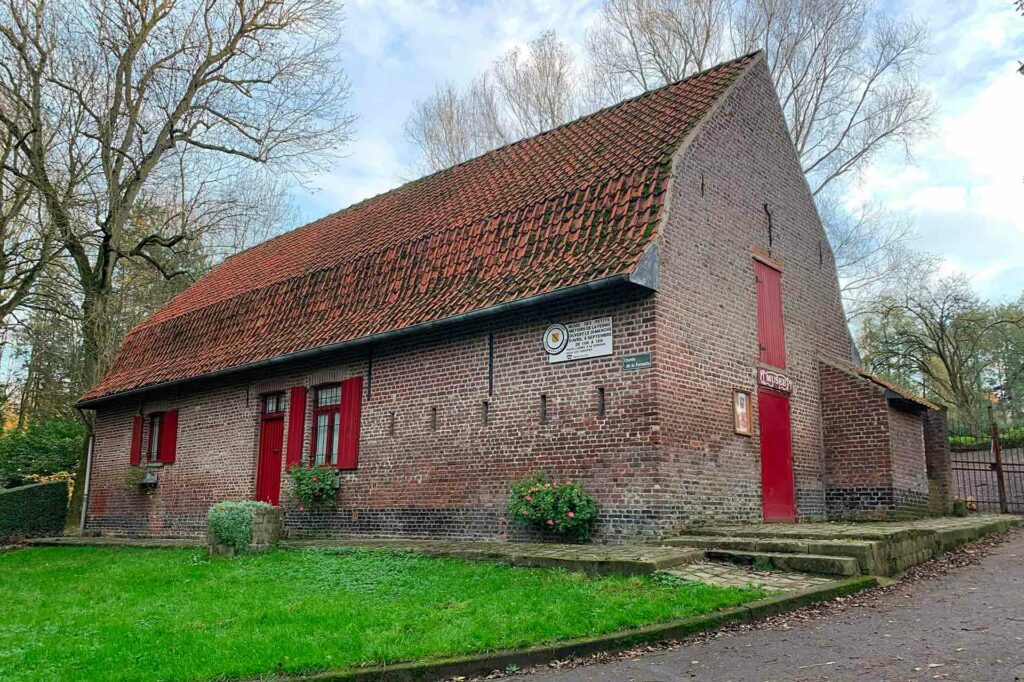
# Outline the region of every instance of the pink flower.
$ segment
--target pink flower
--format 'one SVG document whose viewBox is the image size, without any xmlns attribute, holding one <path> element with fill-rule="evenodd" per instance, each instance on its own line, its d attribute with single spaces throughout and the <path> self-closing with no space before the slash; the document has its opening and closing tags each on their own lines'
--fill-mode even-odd
<svg viewBox="0 0 1024 682">
<path fill-rule="evenodd" d="M 547 521 L 547 525 L 552 526 L 554 525 L 554 521 L 552 519 L 548 519 Z"/>
<path fill-rule="evenodd" d="M 311 480 L 314 482 L 318 482 L 319 480 L 318 476 L 313 476 Z"/>
<path fill-rule="evenodd" d="M 304 510 L 304 506 L 301 505 L 297 507 L 299 511 L 303 511 Z"/>
<path fill-rule="evenodd" d="M 525 498 L 526 501 L 530 501 L 532 500 L 532 496 L 531 495 L 527 495 Z"/>
<path fill-rule="evenodd" d="M 567 515 L 569 518 L 573 518 L 575 517 L 575 513 L 573 511 L 569 511 L 568 510 Z"/>
</svg>

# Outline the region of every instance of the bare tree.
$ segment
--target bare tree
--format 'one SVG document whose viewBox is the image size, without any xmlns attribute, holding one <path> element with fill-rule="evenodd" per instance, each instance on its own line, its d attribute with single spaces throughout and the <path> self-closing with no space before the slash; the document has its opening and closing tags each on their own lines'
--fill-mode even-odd
<svg viewBox="0 0 1024 682">
<path fill-rule="evenodd" d="M 439 86 L 429 98 L 416 102 L 404 125 L 405 137 L 419 148 L 421 155 L 419 165 L 424 172 L 436 171 L 461 162 L 501 145 L 542 132 L 573 119 L 583 112 L 583 99 L 578 88 L 581 78 L 570 48 L 550 30 L 530 42 L 526 50 L 517 47 L 501 57 L 463 89 L 450 82 Z"/>
<path fill-rule="evenodd" d="M 28 171 L 25 155 L 10 131 L 0 128 L 0 329 L 6 329 L 12 313 L 30 300 L 38 279 L 48 264 L 62 248 L 56 239 L 46 214 L 32 185 L 25 176 Z M 15 67 L 7 70 L 15 80 L 22 78 Z"/>
<path fill-rule="evenodd" d="M 167 269 L 159 253 L 195 236 L 190 227 L 245 168 L 256 165 L 289 175 L 316 168 L 349 139 L 353 121 L 345 107 L 349 87 L 333 50 L 339 34 L 340 6 L 324 0 L 3 0 L 0 12 L 0 125 L 26 160 L 24 168 L 4 166 L 31 184 L 74 267 L 81 294 L 84 384 L 96 382 L 111 363 L 111 303 L 118 263 L 125 259 L 144 261 L 169 278 L 180 274 Z M 201 184 L 188 179 L 196 168 L 204 169 Z M 128 225 L 148 225 L 149 231 L 128 230 Z"/>
<path fill-rule="evenodd" d="M 909 219 L 896 215 L 874 202 L 867 202 L 852 207 L 846 204 L 838 186 L 834 186 L 816 196 L 818 209 L 827 233 L 841 282 L 842 297 L 848 320 L 853 321 L 870 312 L 877 298 L 889 291 L 895 281 L 921 281 L 931 276 L 938 259 L 910 248 L 908 243 L 913 237 L 913 225 Z"/>
<path fill-rule="evenodd" d="M 426 173 L 452 166 L 486 151 L 474 130 L 475 124 L 469 97 L 459 91 L 455 84 L 448 82 L 438 86 L 432 96 L 414 103 L 412 112 L 404 124 L 405 137 L 419 149 L 420 154 L 419 167 Z"/>
<path fill-rule="evenodd" d="M 790 131 L 815 195 L 835 180 L 865 167 L 884 147 L 909 149 L 909 144 L 927 130 L 934 111 L 930 98 L 916 80 L 916 66 L 923 57 L 926 34 L 922 25 L 909 21 L 900 22 L 875 15 L 868 1 L 824 0 L 755 0 L 737 16 L 737 41 L 745 49 L 765 49 Z"/>
<path fill-rule="evenodd" d="M 763 49 L 797 150 L 815 195 L 837 179 L 863 168 L 884 147 L 906 146 L 926 130 L 934 109 L 925 90 L 916 81 L 916 66 L 923 56 L 925 29 L 914 21 L 894 21 L 875 12 L 871 0 L 691 0 L 607 0 L 602 8 L 600 22 L 588 35 L 587 43 L 593 66 L 602 72 L 625 75 L 633 93 L 650 89 L 686 77 L 724 58 L 723 45 L 735 54 Z"/>
<path fill-rule="evenodd" d="M 606 93 L 614 102 L 630 94 L 648 90 L 679 80 L 711 66 L 725 58 L 724 46 L 728 38 L 731 3 L 727 0 L 609 0 L 601 6 L 599 24 L 587 33 L 586 43 L 595 71 L 604 75 L 617 85 L 607 88 Z"/>
</svg>

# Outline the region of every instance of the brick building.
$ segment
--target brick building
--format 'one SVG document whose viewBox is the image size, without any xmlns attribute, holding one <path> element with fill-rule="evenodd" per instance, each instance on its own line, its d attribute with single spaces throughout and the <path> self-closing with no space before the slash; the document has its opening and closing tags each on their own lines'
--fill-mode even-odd
<svg viewBox="0 0 1024 682">
<path fill-rule="evenodd" d="M 832 373 L 875 388 L 874 380 L 858 372 L 841 305 L 833 258 L 795 154 L 764 59 L 755 53 L 372 198 L 232 257 L 129 333 L 111 371 L 79 403 L 97 414 L 86 528 L 104 533 L 201 534 L 209 505 L 222 499 L 285 499 L 288 466 L 327 462 L 341 471 L 336 510 L 287 512 L 289 533 L 501 537 L 509 531 L 504 513 L 509 483 L 539 470 L 580 481 L 598 498 L 598 539 L 660 534 L 676 525 L 716 521 L 776 521 L 917 511 L 928 502 L 925 425 L 928 407 L 909 396 L 844 389 Z M 838 402 L 856 411 L 870 402 L 869 424 L 846 420 Z M 847 447 L 870 429 L 884 447 Z M 143 471 L 158 482 L 149 493 L 133 484 Z"/>
</svg>

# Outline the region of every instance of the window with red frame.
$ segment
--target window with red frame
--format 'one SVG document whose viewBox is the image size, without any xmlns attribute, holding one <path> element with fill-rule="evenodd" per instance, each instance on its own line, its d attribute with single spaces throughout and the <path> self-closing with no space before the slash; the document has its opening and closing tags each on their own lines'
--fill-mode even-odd
<svg viewBox="0 0 1024 682">
<path fill-rule="evenodd" d="M 338 446 L 341 422 L 341 400 L 342 388 L 340 384 L 316 388 L 313 417 L 312 460 L 313 465 L 322 466 L 327 465 L 336 466 L 338 462 Z"/>
</svg>

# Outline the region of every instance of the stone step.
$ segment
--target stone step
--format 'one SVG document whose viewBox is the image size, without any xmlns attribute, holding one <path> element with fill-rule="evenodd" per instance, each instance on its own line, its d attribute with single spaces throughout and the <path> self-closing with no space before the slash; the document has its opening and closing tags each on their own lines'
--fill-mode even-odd
<svg viewBox="0 0 1024 682">
<path fill-rule="evenodd" d="M 596 575 L 644 575 L 690 563 L 702 559 L 704 554 L 701 548 L 639 545 L 607 545 L 587 544 L 525 543 L 498 541 L 463 541 L 451 540 L 334 538 L 283 541 L 279 545 L 286 548 L 321 547 L 347 547 L 357 549 L 386 549 L 415 552 L 429 556 L 458 558 L 468 560 L 501 562 L 526 567 L 560 568 Z"/>
<path fill-rule="evenodd" d="M 805 554 L 835 557 L 851 557 L 856 559 L 860 573 L 882 575 L 886 574 L 886 562 L 887 556 L 884 545 L 877 541 L 837 539 L 832 540 L 822 539 L 764 537 L 697 536 L 695 535 L 664 539 L 663 543 L 671 546 L 767 553 L 798 554 Z"/>
<path fill-rule="evenodd" d="M 831 556 L 811 554 L 800 554 L 777 552 L 767 552 L 736 550 L 707 549 L 704 554 L 708 560 L 727 561 L 748 565 L 769 564 L 774 568 L 788 571 L 845 576 L 854 576 L 860 574 L 860 569 L 856 558 L 844 556 Z"/>
</svg>

